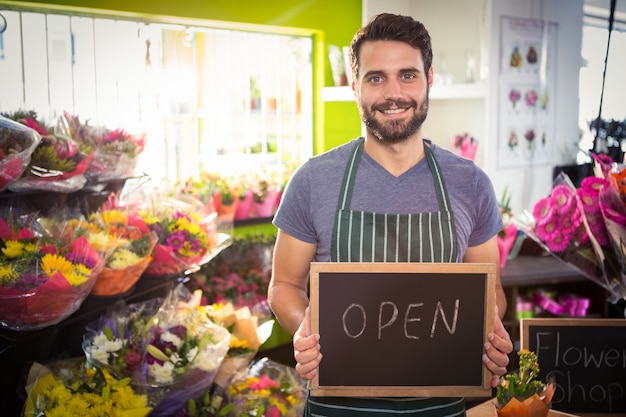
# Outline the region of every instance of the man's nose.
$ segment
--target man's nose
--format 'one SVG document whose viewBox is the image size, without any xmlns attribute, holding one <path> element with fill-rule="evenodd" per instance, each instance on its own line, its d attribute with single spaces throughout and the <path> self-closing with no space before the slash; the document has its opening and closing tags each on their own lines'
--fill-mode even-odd
<svg viewBox="0 0 626 417">
<path fill-rule="evenodd" d="M 395 79 L 388 79 L 385 86 L 384 94 L 384 98 L 388 100 L 393 100 L 400 99 L 403 95 L 401 83 Z"/>
</svg>

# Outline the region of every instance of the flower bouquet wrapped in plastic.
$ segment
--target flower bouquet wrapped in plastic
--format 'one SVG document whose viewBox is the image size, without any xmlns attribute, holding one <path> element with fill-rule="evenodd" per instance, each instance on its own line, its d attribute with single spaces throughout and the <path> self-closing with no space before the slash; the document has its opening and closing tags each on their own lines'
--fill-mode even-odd
<svg viewBox="0 0 626 417">
<path fill-rule="evenodd" d="M 19 221 L 7 221 L 0 218 L 0 325 L 15 330 L 34 330 L 58 323 L 76 311 L 90 292 L 105 261 L 104 257 L 92 247 L 84 236 L 79 237 L 71 233 L 64 236 L 54 233 L 48 225 L 43 227 L 44 222 L 40 219 L 23 224 Z M 63 229 L 66 225 L 55 223 L 55 227 Z"/>
<path fill-rule="evenodd" d="M 296 372 L 293 368 L 273 361 L 267 358 L 263 358 L 251 364 L 246 370 L 235 377 L 228 388 L 228 402 L 234 405 L 234 412 L 230 415 L 237 416 L 256 416 L 297 417 L 302 415 L 306 390 L 306 383 Z"/>
<path fill-rule="evenodd" d="M 132 134 L 122 128 L 112 129 L 102 126 L 94 126 L 81 122 L 78 116 L 65 112 L 62 118 L 62 130 L 64 135 L 72 138 L 84 148 L 93 150 L 93 158 L 85 174 L 88 180 L 93 183 L 101 182 L 116 179 L 123 179 L 133 176 L 140 156 L 145 148 L 146 140 L 146 133 Z"/>
<path fill-rule="evenodd" d="M 121 207 L 112 209 L 107 206 L 90 215 L 89 220 L 89 227 L 93 229 L 87 236 L 92 245 L 104 251 L 110 250 L 110 254 L 92 289 L 91 293 L 95 295 L 108 296 L 126 293 L 131 289 L 139 279 L 152 260 L 152 253 L 157 241 L 156 233 L 151 231 L 136 211 Z"/>
<path fill-rule="evenodd" d="M 22 124 L 0 115 L 0 191 L 6 190 L 10 183 L 18 179 L 23 173 L 30 162 L 32 153 L 41 141 L 41 136 L 35 131 Z"/>
<path fill-rule="evenodd" d="M 268 304 L 264 301 L 252 307 L 245 306 L 238 308 L 231 303 L 206 305 L 202 307 L 211 321 L 227 329 L 230 333 L 230 340 L 229 349 L 215 379 L 215 383 L 224 389 L 234 375 L 247 367 L 257 353 L 259 348 L 268 338 L 271 334 L 274 320 Z"/>
<path fill-rule="evenodd" d="M 50 362 L 45 365 L 35 362 L 31 367 L 28 374 L 26 383 L 27 397 L 22 415 L 24 417 L 55 416 L 114 416 L 143 417 L 148 415 L 151 410 L 147 400 L 147 396 L 135 391 L 131 386 L 128 378 L 117 378 L 104 369 L 95 368 L 86 364 L 85 357 Z"/>
<path fill-rule="evenodd" d="M 91 363 L 103 367 L 120 376 L 130 376 L 133 385 L 146 391 L 154 408 L 152 416 L 170 416 L 191 398 L 197 398 L 211 385 L 220 365 L 228 350 L 230 336 L 228 331 L 200 314 L 192 297 L 180 283 L 161 304 L 156 300 L 120 309 L 102 318 L 99 326 L 85 334 L 83 349 Z"/>
<path fill-rule="evenodd" d="M 183 195 L 169 196 L 163 191 L 154 190 L 150 192 L 145 190 L 126 202 L 126 206 L 136 209 L 150 230 L 156 233 L 158 240 L 153 252 L 153 258 L 146 269 L 145 273 L 151 276 L 175 276 L 188 274 L 198 269 L 226 247 L 230 245 L 230 236 L 218 230 L 225 225 L 220 223 L 216 211 L 210 211 L 198 200 L 192 197 Z"/>
<path fill-rule="evenodd" d="M 549 253 L 575 267 L 591 280 L 606 289 L 611 303 L 615 303 L 626 298 L 626 248 L 623 243 L 626 236 L 626 210 L 623 205 L 626 199 L 620 198 L 617 176 L 618 171 L 612 172 L 618 167 L 608 167 L 597 157 L 596 175 L 584 178 L 579 188 L 575 187 L 567 176 L 562 173 L 556 178 L 551 194 L 535 203 L 532 214 L 526 212 L 515 220 L 521 229 Z"/>
<path fill-rule="evenodd" d="M 94 153 L 83 150 L 71 137 L 57 133 L 56 129 L 45 125 L 42 121 L 38 120 L 35 112 L 18 112 L 9 117 L 37 131 L 41 137 L 41 141 L 32 153 L 30 162 L 23 174 L 20 178 L 9 185 L 9 189 L 14 192 L 33 191 L 73 192 L 82 189 L 86 181 L 84 174 L 90 163 Z"/>
</svg>

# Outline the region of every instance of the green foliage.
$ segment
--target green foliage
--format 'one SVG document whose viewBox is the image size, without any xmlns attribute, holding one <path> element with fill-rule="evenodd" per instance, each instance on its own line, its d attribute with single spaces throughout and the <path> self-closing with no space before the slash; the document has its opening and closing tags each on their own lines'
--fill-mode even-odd
<svg viewBox="0 0 626 417">
<path fill-rule="evenodd" d="M 512 399 L 516 398 L 521 401 L 536 394 L 541 394 L 545 388 L 545 384 L 536 379 L 539 373 L 539 365 L 535 353 L 525 349 L 518 351 L 519 363 L 519 369 L 504 376 L 502 382 L 497 386 L 496 393 L 496 398 L 499 407 L 502 407 Z"/>
</svg>

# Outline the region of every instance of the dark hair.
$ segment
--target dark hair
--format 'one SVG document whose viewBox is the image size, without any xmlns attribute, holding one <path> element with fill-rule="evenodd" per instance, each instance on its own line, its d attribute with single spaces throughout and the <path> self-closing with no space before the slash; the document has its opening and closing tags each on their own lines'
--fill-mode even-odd
<svg viewBox="0 0 626 417">
<path fill-rule="evenodd" d="M 350 63 L 353 76 L 353 80 L 357 81 L 359 66 L 359 59 L 360 49 L 363 43 L 367 41 L 398 41 L 407 43 L 412 47 L 421 51 L 426 77 L 428 77 L 428 72 L 432 64 L 432 49 L 430 36 L 424 25 L 420 22 L 413 19 L 412 17 L 387 13 L 383 13 L 373 17 L 368 24 L 359 30 L 355 35 L 350 46 Z"/>
</svg>

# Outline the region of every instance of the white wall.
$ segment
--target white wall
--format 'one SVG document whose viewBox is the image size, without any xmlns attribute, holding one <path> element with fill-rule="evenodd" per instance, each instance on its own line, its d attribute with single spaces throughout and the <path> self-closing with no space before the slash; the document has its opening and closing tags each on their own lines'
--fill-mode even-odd
<svg viewBox="0 0 626 417">
<path fill-rule="evenodd" d="M 484 98 L 467 98 L 447 100 L 431 100 L 430 112 L 424 127 L 425 134 L 442 146 L 452 149 L 454 136 L 468 131 L 480 142 L 475 162 L 484 169 L 492 179 L 498 197 L 508 187 L 514 212 L 519 213 L 526 209 L 531 210 L 535 202 L 549 193 L 552 185 L 553 166 L 575 162 L 575 155 L 571 153 L 571 144 L 578 139 L 578 80 L 581 57 L 583 0 L 363 0 L 363 22 L 379 12 L 391 12 L 411 15 L 425 24 L 431 34 L 433 46 L 435 79 L 443 70 L 451 75 L 453 83 L 464 83 L 467 51 L 473 51 L 476 59 L 475 76 L 478 82 L 485 84 L 486 94 Z M 543 19 L 558 24 L 557 38 L 556 146 L 553 152 L 554 160 L 548 165 L 525 168 L 498 168 L 497 153 L 498 117 L 498 79 L 500 36 L 499 29 L 501 16 Z"/>
</svg>

